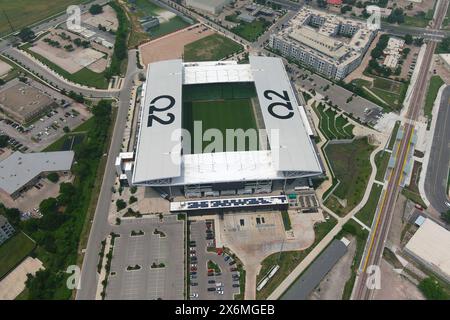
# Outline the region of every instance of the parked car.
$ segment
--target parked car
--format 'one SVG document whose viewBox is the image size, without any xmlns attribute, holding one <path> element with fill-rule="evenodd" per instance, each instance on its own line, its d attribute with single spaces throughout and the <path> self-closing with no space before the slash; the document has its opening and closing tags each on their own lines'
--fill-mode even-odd
<svg viewBox="0 0 450 320">
<path fill-rule="evenodd" d="M 234 261 L 229 262 L 229 264 L 230 266 L 236 264 L 236 261 L 232 260 Z"/>
<path fill-rule="evenodd" d="M 229 271 L 234 272 L 239 270 L 235 267 L 229 269 L 231 270 Z"/>
<path fill-rule="evenodd" d="M 216 288 L 212 287 L 210 287 L 206 290 L 211 292 L 213 291 L 216 291 Z"/>
<path fill-rule="evenodd" d="M 228 256 L 224 256 L 224 260 L 227 261 L 231 258 Z"/>
<path fill-rule="evenodd" d="M 240 287 L 240 284 L 237 283 L 233 283 L 232 286 L 233 287 L 235 288 Z"/>
<path fill-rule="evenodd" d="M 198 286 L 198 283 L 197 282 L 193 282 L 189 285 L 194 286 Z"/>
<path fill-rule="evenodd" d="M 215 282 L 215 280 L 208 280 L 208 284 L 214 284 Z"/>
<path fill-rule="evenodd" d="M 198 293 L 192 293 L 190 296 L 190 298 L 197 298 L 198 297 Z"/>
<path fill-rule="evenodd" d="M 197 271 L 197 267 L 191 267 L 191 271 Z"/>
</svg>

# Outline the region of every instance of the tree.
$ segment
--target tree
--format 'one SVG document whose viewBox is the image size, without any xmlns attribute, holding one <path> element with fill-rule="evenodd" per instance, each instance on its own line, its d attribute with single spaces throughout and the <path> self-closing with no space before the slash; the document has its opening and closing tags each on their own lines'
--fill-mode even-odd
<svg viewBox="0 0 450 320">
<path fill-rule="evenodd" d="M 423 280 L 419 283 L 418 287 L 427 299 L 432 300 L 447 300 L 450 298 L 446 291 L 444 289 L 439 283 L 437 280 L 431 277 L 428 277 Z"/>
<path fill-rule="evenodd" d="M 448 210 L 448 211 L 441 214 L 441 218 L 447 223 L 450 224 L 450 210 Z"/>
<path fill-rule="evenodd" d="M 30 28 L 26 27 L 19 32 L 18 36 L 23 42 L 27 42 L 30 41 L 35 38 L 35 34 Z"/>
<path fill-rule="evenodd" d="M 413 43 L 413 39 L 412 35 L 408 34 L 406 35 L 405 35 L 404 39 L 406 44 L 409 45 Z"/>
<path fill-rule="evenodd" d="M 69 133 L 70 132 L 70 128 L 68 126 L 64 126 L 63 129 L 64 133 Z"/>
<path fill-rule="evenodd" d="M 55 172 L 51 172 L 53 173 L 49 173 L 47 176 L 47 179 L 54 183 L 58 182 L 59 180 L 59 175 Z"/>
<path fill-rule="evenodd" d="M 414 41 L 414 45 L 417 46 L 422 46 L 424 41 L 423 38 L 415 38 Z"/>
<path fill-rule="evenodd" d="M 123 209 L 127 206 L 126 202 L 122 199 L 118 199 L 117 201 L 116 199 L 116 203 L 117 211 L 119 211 Z"/>
<path fill-rule="evenodd" d="M 8 146 L 8 142 L 9 138 L 7 135 L 0 135 L 0 148 L 4 148 Z"/>
<path fill-rule="evenodd" d="M 96 15 L 101 13 L 103 12 L 103 8 L 102 6 L 97 4 L 93 4 L 89 9 L 89 13 L 93 14 L 91 15 Z"/>
<path fill-rule="evenodd" d="M 39 208 L 41 212 L 44 216 L 55 212 L 57 211 L 57 200 L 54 198 L 47 198 L 40 203 Z"/>
<path fill-rule="evenodd" d="M 138 199 L 134 196 L 130 196 L 129 203 L 130 204 L 137 202 Z"/>
</svg>

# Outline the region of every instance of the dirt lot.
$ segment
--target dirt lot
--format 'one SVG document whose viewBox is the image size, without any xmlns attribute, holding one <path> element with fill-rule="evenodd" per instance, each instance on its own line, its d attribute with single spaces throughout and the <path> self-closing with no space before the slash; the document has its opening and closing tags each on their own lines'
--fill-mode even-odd
<svg viewBox="0 0 450 320">
<path fill-rule="evenodd" d="M 34 275 L 39 269 L 44 268 L 42 262 L 34 258 L 28 257 L 0 282 L 0 300 L 14 300 L 25 288 L 25 283 L 27 279 L 27 274 L 30 273 Z"/>
<path fill-rule="evenodd" d="M 351 274 L 351 267 L 356 249 L 356 241 L 352 238 L 348 247 L 348 251 L 338 262 L 326 276 L 321 282 L 317 288 L 310 295 L 309 299 L 314 300 L 341 300 L 343 292 L 346 281 L 348 280 Z"/>
<path fill-rule="evenodd" d="M 12 68 L 10 65 L 5 62 L 4 62 L 0 60 L 0 77 L 1 77 L 7 74 Z"/>
<path fill-rule="evenodd" d="M 168 35 L 149 42 L 139 47 L 142 64 L 145 66 L 150 63 L 170 59 L 182 58 L 184 51 L 184 46 L 214 33 L 212 30 L 208 29 L 205 31 L 201 31 L 206 27 L 200 24 L 197 24 Z"/>
<path fill-rule="evenodd" d="M 383 259 L 381 265 L 381 289 L 376 291 L 375 290 L 374 299 L 377 300 L 424 300 L 424 297 L 416 286 L 403 276 L 395 271 L 392 266 Z"/>
<path fill-rule="evenodd" d="M 70 73 L 75 73 L 88 66 L 100 59 L 103 59 L 104 53 L 98 51 L 91 48 L 78 47 L 69 40 L 63 40 L 60 36 L 63 32 L 73 40 L 77 38 L 84 40 L 82 37 L 68 31 L 57 30 L 53 30 L 46 36 L 37 41 L 34 46 L 30 47 L 30 50 L 42 56 L 60 67 Z M 44 41 L 44 39 L 49 39 L 60 43 L 60 48 L 54 47 Z M 73 45 L 74 50 L 69 52 L 63 47 L 67 45 Z"/>
<path fill-rule="evenodd" d="M 111 6 L 105 5 L 107 6 L 103 6 L 103 12 L 97 15 L 93 15 L 88 12 L 82 15 L 82 22 L 97 28 L 100 24 L 108 30 L 116 31 L 118 27 L 118 22 L 116 14 L 114 10 Z"/>
</svg>

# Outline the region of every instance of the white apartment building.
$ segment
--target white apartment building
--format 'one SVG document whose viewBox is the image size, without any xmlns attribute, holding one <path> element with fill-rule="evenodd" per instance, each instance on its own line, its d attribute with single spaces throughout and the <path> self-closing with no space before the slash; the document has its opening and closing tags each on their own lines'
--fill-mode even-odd
<svg viewBox="0 0 450 320">
<path fill-rule="evenodd" d="M 343 78 L 359 66 L 363 57 L 375 35 L 375 32 L 368 29 L 365 23 L 358 21 L 340 17 L 336 15 L 305 7 L 291 19 L 286 27 L 276 34 L 271 35 L 269 42 L 270 47 L 278 51 L 284 56 L 295 60 L 313 68 L 317 72 L 322 74 L 329 78 L 339 79 Z"/>
</svg>

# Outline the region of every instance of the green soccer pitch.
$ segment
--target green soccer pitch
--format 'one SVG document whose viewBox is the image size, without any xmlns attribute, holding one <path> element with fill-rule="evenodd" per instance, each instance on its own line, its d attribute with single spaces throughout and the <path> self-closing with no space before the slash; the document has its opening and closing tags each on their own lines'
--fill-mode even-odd
<svg viewBox="0 0 450 320">
<path fill-rule="evenodd" d="M 226 144 L 226 129 L 242 129 L 245 131 L 249 129 L 258 129 L 253 110 L 251 98 L 257 95 L 251 84 L 227 84 L 195 86 L 183 90 L 183 128 L 189 131 L 191 135 L 191 153 L 194 153 L 194 121 L 202 121 L 202 134 L 209 129 L 217 129 L 222 133 L 224 146 L 222 150 L 225 150 Z M 235 147 L 233 151 L 250 151 L 256 148 L 250 148 L 247 140 L 245 150 L 239 150 L 237 144 L 237 139 L 235 139 Z M 213 141 L 203 141 L 202 150 Z"/>
</svg>

